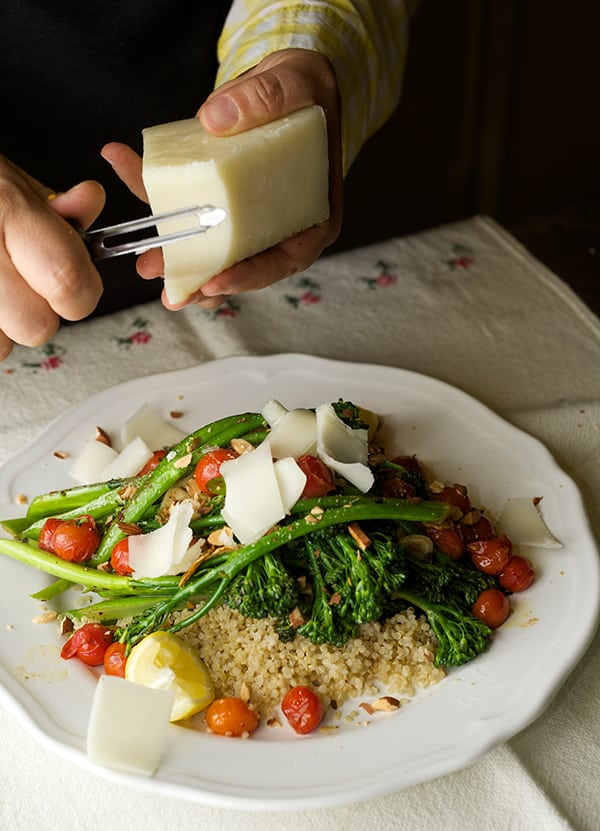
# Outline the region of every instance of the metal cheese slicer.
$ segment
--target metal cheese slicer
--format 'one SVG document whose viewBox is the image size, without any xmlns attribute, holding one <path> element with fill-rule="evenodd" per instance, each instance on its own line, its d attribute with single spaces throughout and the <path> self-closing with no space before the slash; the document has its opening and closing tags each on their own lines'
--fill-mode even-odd
<svg viewBox="0 0 600 831">
<path fill-rule="evenodd" d="M 77 229 L 86 244 L 93 259 L 98 260 L 132 253 L 136 254 L 203 233 L 221 223 L 226 216 L 226 210 L 209 205 L 195 206 L 154 215 L 92 231 L 85 231 L 78 227 Z M 146 236 L 140 239 L 125 239 L 142 233 L 162 222 L 183 219 L 195 220 L 195 224 L 170 233 L 159 235 Z"/>
</svg>

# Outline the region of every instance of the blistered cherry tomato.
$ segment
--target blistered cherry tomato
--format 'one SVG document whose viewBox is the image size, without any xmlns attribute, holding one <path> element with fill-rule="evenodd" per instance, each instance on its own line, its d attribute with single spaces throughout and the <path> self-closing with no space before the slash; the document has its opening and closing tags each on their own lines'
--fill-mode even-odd
<svg viewBox="0 0 600 831">
<path fill-rule="evenodd" d="M 502 625 L 510 614 L 510 602 L 507 596 L 503 592 L 498 589 L 486 589 L 479 595 L 472 608 L 473 615 L 481 620 L 491 628 L 494 629 Z"/>
<path fill-rule="evenodd" d="M 105 653 L 108 647 L 112 642 L 112 632 L 101 624 L 93 623 L 87 623 L 75 631 L 62 647 L 61 656 L 64 660 L 76 657 L 88 666 L 99 666 L 103 664 Z"/>
<path fill-rule="evenodd" d="M 237 458 L 237 454 L 232 450 L 225 448 L 219 448 L 207 451 L 200 459 L 196 466 L 194 474 L 195 479 L 198 486 L 202 492 L 211 495 L 215 494 L 208 486 L 211 480 L 220 476 L 220 467 L 223 462 Z"/>
<path fill-rule="evenodd" d="M 468 524 L 461 522 L 463 537 L 466 543 L 482 540 L 488 540 L 495 536 L 495 532 L 493 524 L 487 517 L 482 514 L 478 520 L 472 524 Z"/>
<path fill-rule="evenodd" d="M 467 513 L 471 510 L 471 503 L 465 486 L 459 484 L 445 485 L 440 492 L 430 492 L 430 500 L 443 502 L 457 509 L 463 515 Z"/>
<path fill-rule="evenodd" d="M 54 534 L 61 521 L 60 519 L 53 518 L 49 518 L 45 520 L 38 539 L 38 545 L 40 549 L 50 553 L 54 553 L 52 542 Z"/>
<path fill-rule="evenodd" d="M 500 537 L 496 537 L 489 540 L 481 540 L 469 543 L 466 547 L 474 566 L 480 571 L 489 575 L 498 575 L 503 571 L 512 555 L 512 545 L 506 536 L 502 535 Z"/>
<path fill-rule="evenodd" d="M 464 541 L 462 537 L 461 527 L 457 524 L 452 526 L 426 526 L 426 533 L 441 552 L 450 558 L 456 560 L 460 559 L 464 551 Z"/>
<path fill-rule="evenodd" d="M 288 691 L 282 701 L 281 710 L 295 732 L 301 734 L 306 734 L 311 732 L 319 726 L 323 717 L 323 713 L 321 701 L 314 691 L 303 685 L 298 685 Z"/>
<path fill-rule="evenodd" d="M 324 496 L 335 490 L 335 486 L 332 473 L 326 464 L 319 458 L 309 454 L 301 455 L 296 461 L 298 465 L 306 476 L 306 482 L 302 493 L 302 497 L 308 498 Z"/>
<path fill-rule="evenodd" d="M 422 478 L 422 474 L 419 462 L 414 456 L 398 456 L 391 460 L 392 464 L 398 465 L 398 470 L 389 468 L 379 472 L 378 477 L 378 486 L 380 494 L 386 497 L 400 499 L 413 499 L 417 494 L 417 490 L 414 483 L 408 480 L 412 474 Z"/>
<path fill-rule="evenodd" d="M 101 540 L 101 534 L 92 517 L 86 516 L 75 519 L 60 521 L 54 530 L 49 541 L 47 550 L 66 561 L 80 563 L 89 559 L 96 552 Z"/>
<path fill-rule="evenodd" d="M 110 562 L 113 569 L 117 574 L 124 576 L 129 576 L 133 574 L 133 571 L 129 564 L 129 542 L 128 537 L 123 537 L 114 547 L 111 554 Z"/>
<path fill-rule="evenodd" d="M 402 455 L 392 458 L 392 463 L 401 467 L 408 472 L 423 477 L 423 471 L 419 462 L 416 456 Z"/>
<path fill-rule="evenodd" d="M 530 562 L 526 558 L 516 555 L 511 557 L 503 570 L 498 577 L 498 582 L 503 589 L 512 592 L 518 592 L 526 590 L 534 581 L 535 577 L 535 572 Z"/>
<path fill-rule="evenodd" d="M 167 452 L 165 449 L 160 449 L 155 451 L 154 451 L 151 457 L 148 461 L 140 470 L 137 475 L 140 476 L 144 475 L 152 471 L 160 462 L 166 456 Z"/>
<path fill-rule="evenodd" d="M 115 641 L 108 646 L 104 654 L 103 661 L 104 667 L 106 674 L 121 677 L 125 677 L 125 669 L 127 658 L 125 644 Z"/>
<path fill-rule="evenodd" d="M 209 706 L 206 712 L 206 721 L 209 728 L 215 733 L 221 735 L 237 737 L 254 732 L 257 728 L 259 723 L 258 715 L 245 701 L 237 697 L 227 697 L 214 700 Z"/>
</svg>

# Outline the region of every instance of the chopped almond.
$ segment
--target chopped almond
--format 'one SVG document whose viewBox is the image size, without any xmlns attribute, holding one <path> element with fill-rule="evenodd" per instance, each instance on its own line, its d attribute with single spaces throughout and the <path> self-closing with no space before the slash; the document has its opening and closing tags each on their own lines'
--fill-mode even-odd
<svg viewBox="0 0 600 831">
<path fill-rule="evenodd" d="M 360 550 L 366 550 L 371 542 L 370 538 L 365 534 L 357 523 L 350 523 L 348 526 L 348 530 L 350 534 L 356 543 Z"/>
<path fill-rule="evenodd" d="M 304 624 L 305 620 L 299 608 L 295 606 L 289 614 L 289 620 L 292 628 L 297 628 Z"/>
<path fill-rule="evenodd" d="M 360 703 L 359 707 L 371 715 L 376 712 L 392 712 L 396 710 L 400 707 L 400 701 L 397 699 L 390 696 L 383 696 L 371 702 L 364 702 Z"/>
</svg>

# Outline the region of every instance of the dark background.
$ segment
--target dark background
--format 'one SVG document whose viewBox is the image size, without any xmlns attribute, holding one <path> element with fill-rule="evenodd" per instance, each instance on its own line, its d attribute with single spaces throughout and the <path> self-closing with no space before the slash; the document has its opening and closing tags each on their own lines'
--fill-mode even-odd
<svg viewBox="0 0 600 831">
<path fill-rule="evenodd" d="M 330 251 L 347 249 L 480 214 L 491 215 L 519 239 L 530 251 L 570 284 L 595 311 L 600 312 L 600 58 L 600 4 L 592 0 L 423 0 L 411 24 L 409 54 L 402 100 L 392 119 L 366 144 L 347 177 L 345 219 L 340 238 Z"/>
</svg>

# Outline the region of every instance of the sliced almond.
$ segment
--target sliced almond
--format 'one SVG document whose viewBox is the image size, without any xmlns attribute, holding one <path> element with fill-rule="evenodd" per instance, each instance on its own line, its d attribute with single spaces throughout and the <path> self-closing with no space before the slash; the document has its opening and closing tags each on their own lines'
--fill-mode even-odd
<svg viewBox="0 0 600 831">
<path fill-rule="evenodd" d="M 230 445 L 234 452 L 239 456 L 251 451 L 255 449 L 253 445 L 248 441 L 244 439 L 240 438 L 235 438 L 231 440 Z"/>
<path fill-rule="evenodd" d="M 381 696 L 372 702 L 371 705 L 374 711 L 388 712 L 392 712 L 400 708 L 400 701 L 394 697 L 390 696 Z"/>
<path fill-rule="evenodd" d="M 112 448 L 112 442 L 109 436 L 103 428 L 96 426 L 95 440 L 108 446 Z"/>
</svg>

